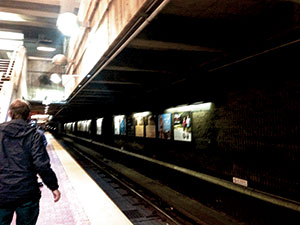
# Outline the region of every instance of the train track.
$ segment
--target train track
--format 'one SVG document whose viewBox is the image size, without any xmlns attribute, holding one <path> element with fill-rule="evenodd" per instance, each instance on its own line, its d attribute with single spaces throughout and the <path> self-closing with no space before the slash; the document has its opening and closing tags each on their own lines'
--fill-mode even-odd
<svg viewBox="0 0 300 225">
<path fill-rule="evenodd" d="M 279 225 L 283 224 L 296 225 L 300 218 L 299 212 L 274 205 L 231 190 L 225 189 L 219 186 L 208 183 L 163 167 L 140 160 L 136 157 L 131 157 L 100 145 L 95 145 L 91 140 L 87 139 L 79 138 L 77 143 L 74 138 L 63 137 L 63 140 L 75 147 L 76 146 L 91 157 L 97 163 L 98 159 L 102 158 L 102 163 L 106 164 L 107 168 L 111 167 L 114 171 L 118 171 L 129 180 L 143 187 L 142 192 L 146 189 L 146 195 L 150 196 L 151 202 L 156 202 L 164 211 L 169 213 L 180 224 L 206 224 L 215 225 L 252 224 L 262 224 Z M 131 168 L 151 180 L 148 182 L 139 182 L 145 178 L 141 178 L 137 179 L 127 172 L 127 168 Z M 123 165 L 118 167 L 113 164 L 119 164 Z M 161 202 L 167 203 L 166 207 Z M 154 181 L 159 181 L 157 185 Z M 174 191 L 177 193 L 169 194 Z M 148 195 L 149 191 L 152 194 Z M 160 190 L 159 188 L 165 186 Z"/>
<path fill-rule="evenodd" d="M 73 146 L 67 145 L 66 149 L 72 156 L 85 170 L 106 193 L 132 222 L 134 224 L 145 225 L 149 224 L 166 225 L 185 225 L 194 224 L 194 223 L 176 215 L 172 212 L 172 208 L 165 205 L 161 206 L 161 201 L 153 196 L 146 195 L 144 191 L 139 187 L 134 184 L 129 182 L 126 178 L 117 173 L 107 165 L 107 159 L 103 160 L 96 159 L 88 155 L 88 154 Z"/>
</svg>

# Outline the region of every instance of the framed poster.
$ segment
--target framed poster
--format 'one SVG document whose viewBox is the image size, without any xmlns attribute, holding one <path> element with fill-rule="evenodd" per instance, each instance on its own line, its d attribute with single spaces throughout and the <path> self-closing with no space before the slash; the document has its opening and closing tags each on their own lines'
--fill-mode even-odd
<svg viewBox="0 0 300 225">
<path fill-rule="evenodd" d="M 127 134 L 129 136 L 135 136 L 135 128 L 134 121 L 132 117 L 133 116 L 129 116 L 126 118 L 126 122 Z"/>
<path fill-rule="evenodd" d="M 158 130 L 159 138 L 164 139 L 171 139 L 171 113 L 165 113 L 167 114 L 162 114 L 158 116 Z"/>
<path fill-rule="evenodd" d="M 120 122 L 120 134 L 122 135 L 126 135 L 126 120 L 125 116 L 122 116 Z"/>
<path fill-rule="evenodd" d="M 155 120 L 156 122 L 156 117 L 157 116 L 149 114 L 151 115 L 146 116 L 145 124 L 146 126 L 146 137 L 151 138 L 156 138 L 156 127 Z"/>
<path fill-rule="evenodd" d="M 71 125 L 71 131 L 74 132 L 75 131 L 76 123 L 77 122 L 72 122 Z"/>
<path fill-rule="evenodd" d="M 83 121 L 78 121 L 78 128 L 77 126 L 78 131 L 85 132 L 90 132 L 91 130 L 91 120 L 81 120 Z M 75 128 L 75 123 L 74 126 Z"/>
<path fill-rule="evenodd" d="M 135 117 L 135 135 L 138 137 L 144 137 L 144 117 L 142 116 L 137 116 L 139 117 Z"/>
<path fill-rule="evenodd" d="M 96 134 L 98 135 L 102 135 L 102 126 L 103 118 L 98 118 L 96 121 Z"/>
<path fill-rule="evenodd" d="M 85 121 L 85 131 L 91 133 L 91 128 L 92 120 L 89 120 Z"/>
<path fill-rule="evenodd" d="M 184 112 L 180 113 L 174 113 L 174 140 L 191 142 L 192 138 L 191 127 L 191 113 L 189 112 Z"/>
<path fill-rule="evenodd" d="M 124 115 L 120 115 L 118 116 L 114 116 L 114 134 L 117 135 L 126 135 L 126 122 L 125 117 Z"/>
</svg>

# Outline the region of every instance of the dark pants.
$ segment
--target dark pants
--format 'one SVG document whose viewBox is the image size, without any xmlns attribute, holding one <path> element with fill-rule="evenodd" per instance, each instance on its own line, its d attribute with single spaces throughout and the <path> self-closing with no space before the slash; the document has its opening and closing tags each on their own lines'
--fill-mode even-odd
<svg viewBox="0 0 300 225">
<path fill-rule="evenodd" d="M 28 202 L 15 206 L 10 206 L 6 208 L 0 208 L 0 225 L 10 225 L 13 217 L 14 212 L 16 212 L 17 217 L 16 218 L 16 224 L 19 225 L 35 225 L 39 214 L 39 201 L 33 201 Z"/>
</svg>

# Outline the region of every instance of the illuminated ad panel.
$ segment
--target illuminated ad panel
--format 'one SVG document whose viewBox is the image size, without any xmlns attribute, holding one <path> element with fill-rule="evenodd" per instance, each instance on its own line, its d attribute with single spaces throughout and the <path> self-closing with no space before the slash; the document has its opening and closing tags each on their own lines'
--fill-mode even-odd
<svg viewBox="0 0 300 225">
<path fill-rule="evenodd" d="M 146 137 L 151 138 L 156 138 L 156 126 L 155 122 L 156 120 L 156 116 L 151 114 L 150 114 L 146 116 L 145 119 L 146 133 Z"/>
<path fill-rule="evenodd" d="M 158 133 L 159 138 L 164 139 L 171 139 L 171 113 L 165 113 L 167 114 L 162 114 L 158 116 Z"/>
<path fill-rule="evenodd" d="M 85 126 L 84 131 L 87 132 L 89 132 L 90 134 L 91 130 L 91 123 L 92 121 L 91 120 L 87 120 L 84 122 Z"/>
<path fill-rule="evenodd" d="M 135 133 L 137 137 L 144 137 L 144 117 L 140 116 L 139 117 L 135 117 L 135 122 L 136 120 L 135 125 L 136 123 L 135 129 Z"/>
<path fill-rule="evenodd" d="M 174 113 L 174 140 L 191 142 L 192 138 L 191 127 L 191 113 L 189 112 L 178 112 Z"/>
<path fill-rule="evenodd" d="M 120 115 L 118 116 L 114 116 L 114 134 L 117 135 L 126 135 L 126 122 L 125 115 Z"/>
<path fill-rule="evenodd" d="M 145 118 L 152 113 L 148 112 L 143 112 L 141 113 L 136 113 L 133 115 L 135 122 L 135 135 L 138 137 L 144 137 L 144 132 Z"/>
<path fill-rule="evenodd" d="M 96 121 L 96 134 L 98 135 L 102 135 L 102 126 L 103 118 L 98 118 Z"/>
<path fill-rule="evenodd" d="M 78 131 L 85 132 L 90 132 L 91 126 L 91 120 L 84 120 L 82 121 L 78 121 Z M 75 129 L 75 125 L 74 123 L 74 127 Z"/>
</svg>

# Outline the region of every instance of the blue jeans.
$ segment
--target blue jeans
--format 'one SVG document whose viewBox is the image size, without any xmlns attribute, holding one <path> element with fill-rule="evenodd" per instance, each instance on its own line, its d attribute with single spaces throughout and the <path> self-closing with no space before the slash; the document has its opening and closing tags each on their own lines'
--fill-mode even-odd
<svg viewBox="0 0 300 225">
<path fill-rule="evenodd" d="M 14 212 L 16 212 L 17 217 L 16 218 L 16 224 L 19 225 L 35 225 L 39 214 L 39 200 L 35 201 L 26 202 L 19 205 L 14 206 L 10 206 L 6 208 L 0 208 L 0 225 L 10 225 L 13 217 Z"/>
</svg>

